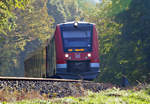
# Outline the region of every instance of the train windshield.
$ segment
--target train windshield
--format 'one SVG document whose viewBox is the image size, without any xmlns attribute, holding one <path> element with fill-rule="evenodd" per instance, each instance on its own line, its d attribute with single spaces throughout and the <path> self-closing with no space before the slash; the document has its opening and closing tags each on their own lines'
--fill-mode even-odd
<svg viewBox="0 0 150 104">
<path fill-rule="evenodd" d="M 85 51 L 91 51 L 92 44 L 91 31 L 89 30 L 84 31 L 78 30 L 74 31 L 76 30 L 71 30 L 73 31 L 63 31 L 63 35 L 64 47 L 64 51 L 68 51 L 68 49 L 73 49 L 71 50 L 78 49 L 83 49 Z"/>
</svg>

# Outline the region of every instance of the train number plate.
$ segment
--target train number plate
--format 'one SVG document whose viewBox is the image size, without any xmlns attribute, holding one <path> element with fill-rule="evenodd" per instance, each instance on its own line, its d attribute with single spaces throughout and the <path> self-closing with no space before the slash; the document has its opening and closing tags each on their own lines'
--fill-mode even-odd
<svg viewBox="0 0 150 104">
<path fill-rule="evenodd" d="M 76 52 L 75 57 L 76 58 L 80 58 L 80 54 L 77 54 Z"/>
</svg>

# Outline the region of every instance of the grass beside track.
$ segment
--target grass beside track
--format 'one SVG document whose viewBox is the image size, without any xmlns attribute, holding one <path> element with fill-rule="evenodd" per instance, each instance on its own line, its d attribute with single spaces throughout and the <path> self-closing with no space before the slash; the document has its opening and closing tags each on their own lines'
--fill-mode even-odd
<svg viewBox="0 0 150 104">
<path fill-rule="evenodd" d="M 44 96 L 45 97 L 39 97 L 36 93 L 35 96 L 27 95 L 29 96 L 24 99 L 23 99 L 20 101 L 14 100 L 13 102 L 0 101 L 0 104 L 150 104 L 150 84 L 149 86 L 143 89 L 139 89 L 141 90 L 135 88 L 130 90 L 121 90 L 118 88 L 114 88 L 99 92 L 100 93 L 94 93 L 89 91 L 85 91 L 85 96 L 81 97 L 75 96 L 77 97 L 71 97 L 59 98 L 55 98 L 49 99 Z M 0 99 L 2 97 L 1 95 Z M 15 99 L 15 95 L 14 98 Z"/>
</svg>

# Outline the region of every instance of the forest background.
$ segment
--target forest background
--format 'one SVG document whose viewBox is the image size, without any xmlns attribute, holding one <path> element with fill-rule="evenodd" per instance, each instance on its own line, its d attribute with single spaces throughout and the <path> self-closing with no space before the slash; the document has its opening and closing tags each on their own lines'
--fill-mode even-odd
<svg viewBox="0 0 150 104">
<path fill-rule="evenodd" d="M 56 24 L 74 20 L 85 21 L 95 23 L 98 31 L 100 48 L 100 74 L 96 80 L 100 82 L 109 82 L 117 84 L 120 84 L 122 80 L 122 76 L 124 76 L 128 79 L 131 84 L 135 84 L 138 82 L 150 82 L 150 18 L 150 0 L 103 0 L 98 2 L 91 0 L 1 0 L 0 3 L 0 76 L 24 76 L 24 64 L 23 62 L 26 56 L 31 52 L 45 45 L 46 41 L 54 32 Z"/>
</svg>

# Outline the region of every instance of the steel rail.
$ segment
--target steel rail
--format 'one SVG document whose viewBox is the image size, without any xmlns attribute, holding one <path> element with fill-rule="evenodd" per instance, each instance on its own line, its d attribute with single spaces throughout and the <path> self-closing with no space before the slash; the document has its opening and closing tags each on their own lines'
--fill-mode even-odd
<svg viewBox="0 0 150 104">
<path fill-rule="evenodd" d="M 88 83 L 92 83 L 92 81 L 80 80 L 64 79 L 60 79 L 48 78 L 40 78 L 26 77 L 0 77 L 0 80 L 21 80 L 34 81 L 48 81 L 55 82 L 53 81 L 58 82 L 81 82 Z"/>
</svg>

